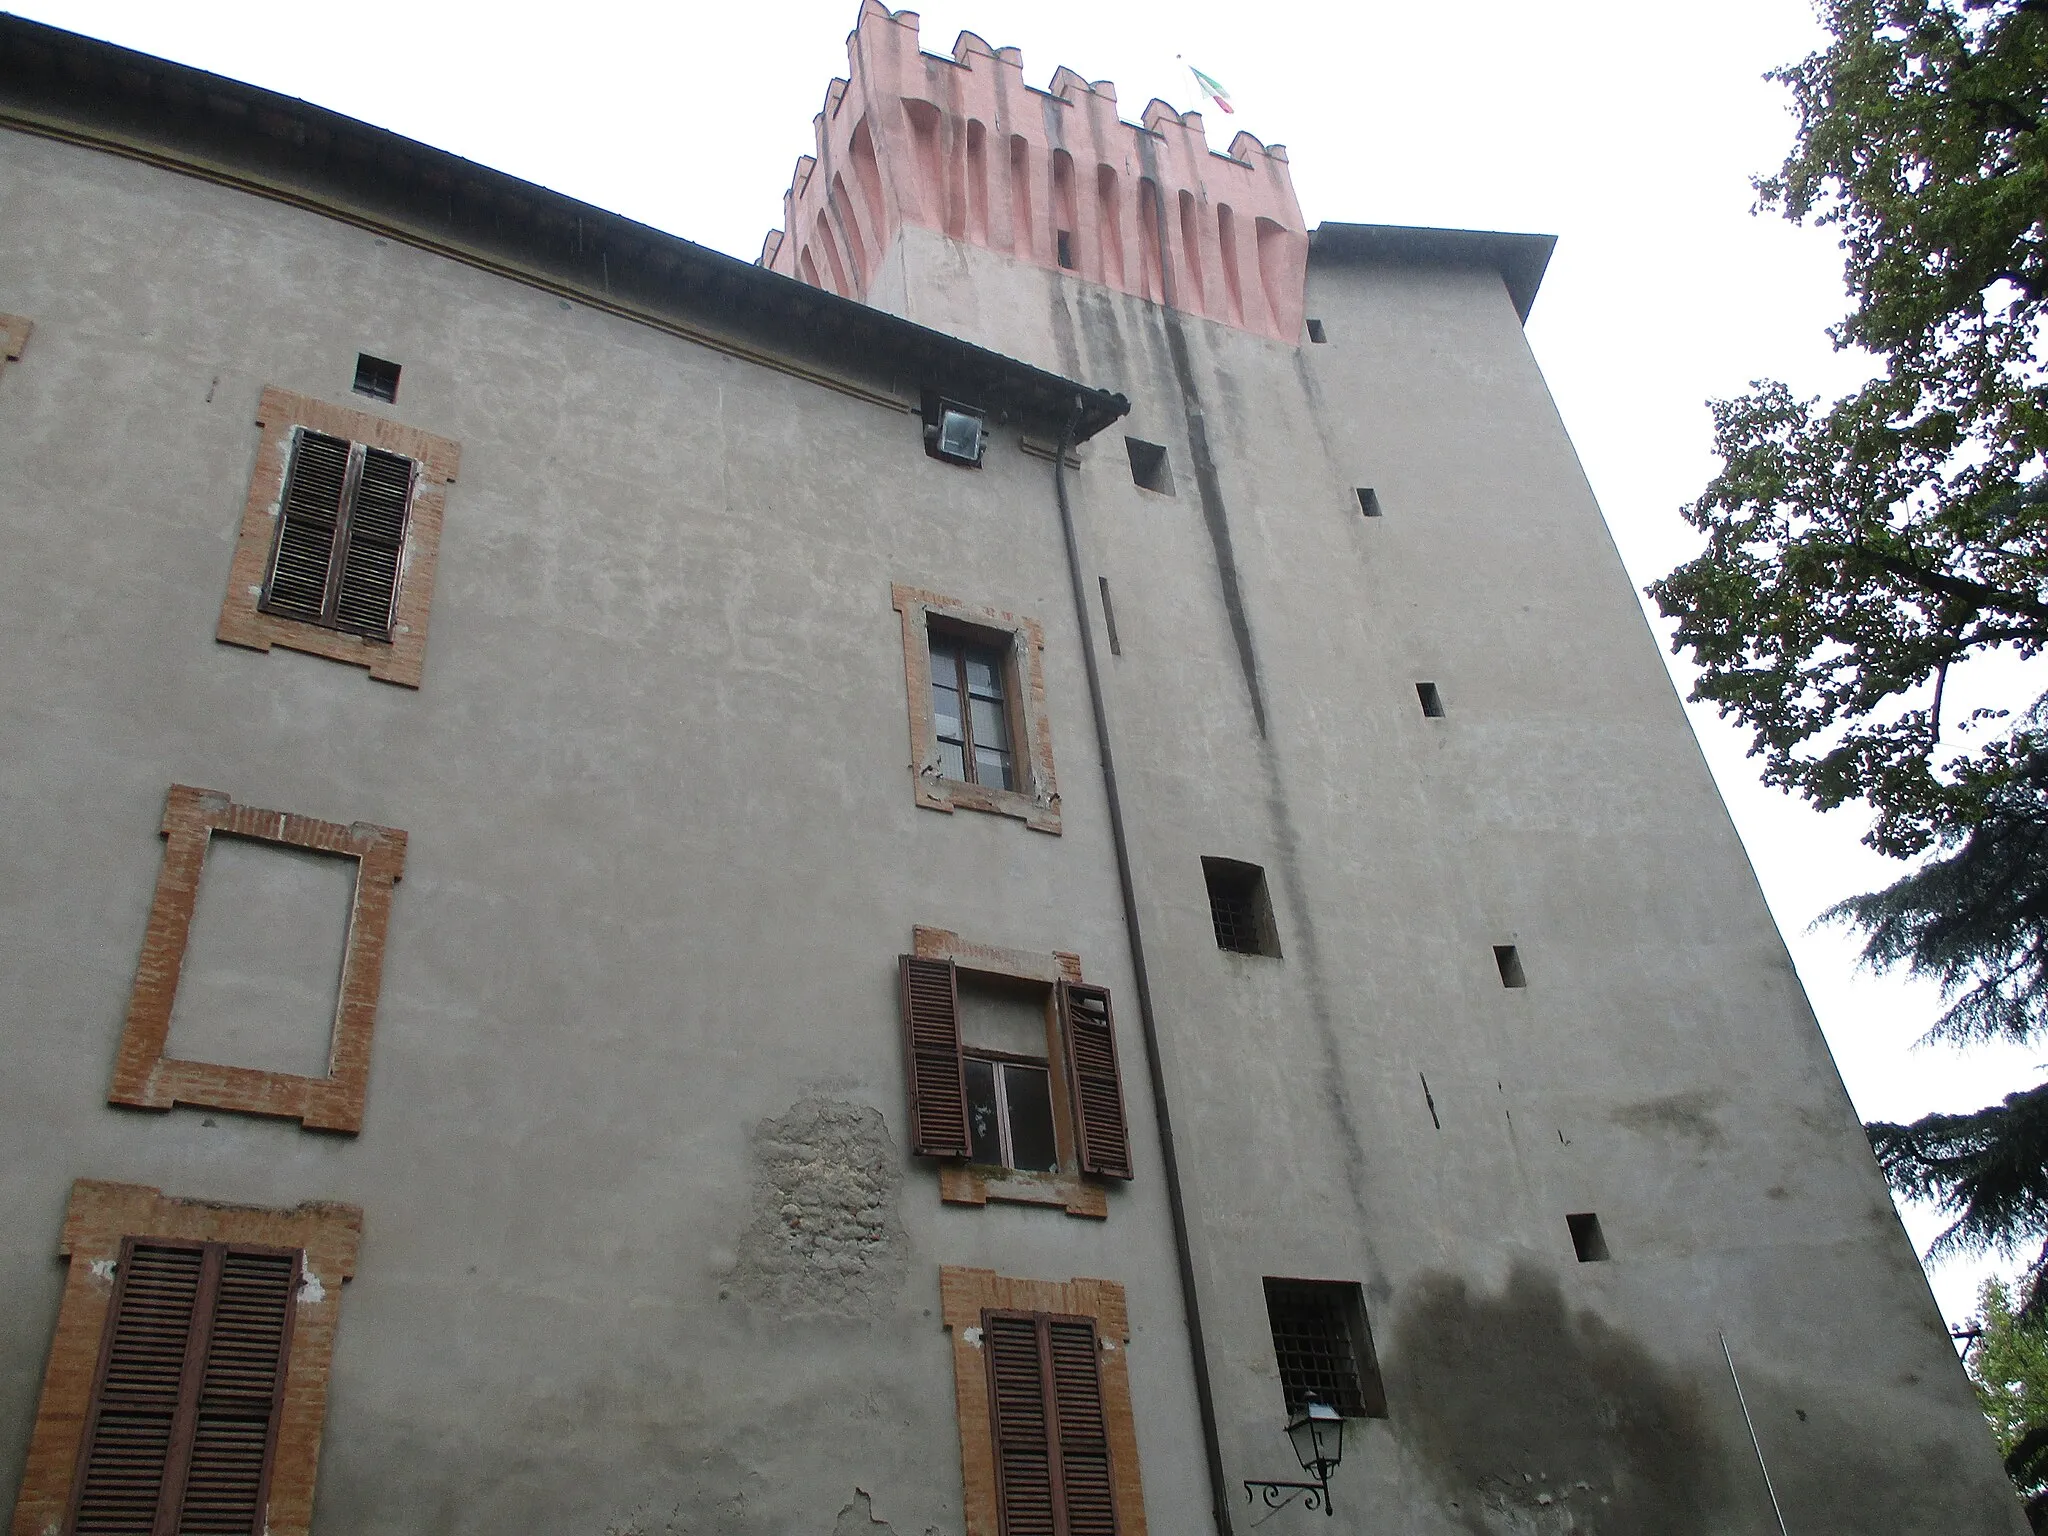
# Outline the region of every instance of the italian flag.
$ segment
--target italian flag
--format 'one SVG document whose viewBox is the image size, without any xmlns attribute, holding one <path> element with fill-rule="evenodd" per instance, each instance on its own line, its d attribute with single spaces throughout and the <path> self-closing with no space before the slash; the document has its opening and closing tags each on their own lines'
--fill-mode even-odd
<svg viewBox="0 0 2048 1536">
<path fill-rule="evenodd" d="M 1234 110 L 1227 91 L 1217 80 L 1196 68 L 1188 66 L 1201 94 L 1211 101 L 1226 114 L 1233 114 Z"/>
</svg>

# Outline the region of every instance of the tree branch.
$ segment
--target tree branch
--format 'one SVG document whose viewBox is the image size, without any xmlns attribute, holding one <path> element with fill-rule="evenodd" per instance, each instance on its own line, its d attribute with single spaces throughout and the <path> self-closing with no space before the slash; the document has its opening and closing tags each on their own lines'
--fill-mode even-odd
<svg viewBox="0 0 2048 1536">
<path fill-rule="evenodd" d="M 2048 629 L 2048 606 L 2035 599 L 1982 582 L 1930 569 L 1874 548 L 1858 537 L 1849 547 L 1873 561 L 1886 571 L 1937 595 L 1968 602 L 1973 609 L 1990 609 L 2024 617 Z"/>
</svg>

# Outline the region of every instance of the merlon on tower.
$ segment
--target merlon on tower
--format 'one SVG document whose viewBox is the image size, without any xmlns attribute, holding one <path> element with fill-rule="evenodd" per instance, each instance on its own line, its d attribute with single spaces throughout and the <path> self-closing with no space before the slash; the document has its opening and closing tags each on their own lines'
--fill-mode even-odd
<svg viewBox="0 0 2048 1536">
<path fill-rule="evenodd" d="M 960 33 L 950 59 L 921 51 L 918 15 L 866 0 L 848 44 L 849 78 L 832 80 L 815 123 L 816 155 L 799 158 L 785 199 L 783 227 L 765 237 L 760 264 L 835 293 L 887 307 L 887 261 L 900 232 L 911 225 L 1293 345 L 1301 332 L 1307 239 L 1284 148 L 1239 131 L 1225 155 L 1208 149 L 1201 115 L 1151 100 L 1137 125 L 1119 118 L 1114 84 L 1056 69 L 1049 93 L 1024 84 L 1021 50 L 992 47 L 972 32 Z"/>
</svg>

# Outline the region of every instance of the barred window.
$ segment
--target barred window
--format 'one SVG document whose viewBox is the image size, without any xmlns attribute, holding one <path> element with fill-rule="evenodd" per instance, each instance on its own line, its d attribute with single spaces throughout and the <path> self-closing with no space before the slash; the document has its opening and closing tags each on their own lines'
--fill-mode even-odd
<svg viewBox="0 0 2048 1536">
<path fill-rule="evenodd" d="M 1264 1281 L 1269 1318 L 1286 1409 L 1290 1417 L 1316 1401 L 1333 1408 L 1345 1417 L 1386 1417 L 1385 1397 L 1358 1283 L 1269 1278 Z"/>
<path fill-rule="evenodd" d="M 1277 957 L 1281 955 L 1263 868 L 1231 859 L 1206 857 L 1202 860 L 1217 948 L 1239 953 Z"/>
</svg>

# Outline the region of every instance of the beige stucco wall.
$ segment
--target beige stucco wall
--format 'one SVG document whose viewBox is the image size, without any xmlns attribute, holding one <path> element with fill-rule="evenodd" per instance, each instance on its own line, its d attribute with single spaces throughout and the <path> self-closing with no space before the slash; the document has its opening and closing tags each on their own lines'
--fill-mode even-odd
<svg viewBox="0 0 2048 1536">
<path fill-rule="evenodd" d="M 0 1505 L 11 1507 L 63 1272 L 54 1250 L 72 1177 L 116 1178 L 233 1202 L 351 1199 L 365 1208 L 363 1262 L 343 1301 L 315 1530 L 606 1532 L 644 1511 L 653 1529 L 828 1532 L 860 1487 L 898 1531 L 958 1528 L 960 1481 L 950 1344 L 938 1317 L 939 1264 L 981 1265 L 1026 1278 L 1105 1277 L 1128 1285 L 1139 1437 L 1156 1530 L 1191 1530 L 1205 1518 L 1194 1407 L 1137 1039 L 1125 1041 L 1140 1174 L 1101 1224 L 1023 1207 L 941 1208 L 933 1171 L 907 1157 L 894 960 L 920 922 L 1021 949 L 1079 951 L 1090 977 L 1131 993 L 1048 465 L 1000 433 L 978 475 L 926 458 L 914 414 L 891 412 L 276 204 L 93 152 L 0 133 L 0 303 L 36 319 L 32 350 L 0 383 L 0 930 L 0 1450 Z M 251 804 L 406 829 L 409 861 L 396 898 L 364 1132 L 351 1141 L 217 1112 L 128 1113 L 104 1101 L 159 857 L 158 816 L 173 781 L 222 789 Z M 252 411 L 265 383 L 366 407 L 458 440 L 422 690 L 412 693 L 317 657 L 223 647 L 212 636 L 257 440 Z M 1039 618 L 1067 834 L 1048 837 L 1006 817 L 920 812 L 912 803 L 896 581 Z M 884 1236 L 846 1282 L 817 1267 L 784 1279 L 778 1233 L 789 1147 L 814 1149 L 821 1186 L 885 1201 Z M 347 392 L 359 350 L 404 364 L 398 405 L 376 408 Z"/>
<path fill-rule="evenodd" d="M 1111 582 L 1123 655 L 1105 666 L 1177 1127 L 1186 1159 L 1231 1475 L 1285 1475 L 1258 1275 L 1361 1278 L 1389 1379 L 1391 1421 L 1352 1432 L 1341 1477 L 1357 1530 L 1764 1531 L 1777 1527 L 1721 1347 L 1734 1359 L 1789 1529 L 1798 1532 L 2013 1530 L 2018 1516 L 1943 1326 L 1500 279 L 1489 271 L 1310 264 L 1308 313 L 1324 321 L 1329 344 L 1288 348 L 910 232 L 899 253 L 912 318 L 1131 395 L 1132 414 L 1093 445 L 1080 516 L 1085 564 Z M 1285 960 L 1240 959 L 1215 950 L 1202 902 L 1198 860 L 1206 853 L 1268 867 Z M 1175 496 L 1132 486 L 1119 434 L 1168 446 Z M 1577 1263 L 1564 1216 L 1597 1211 L 1614 1260 Z M 1529 986 L 1503 988 L 1491 947 L 1517 944 Z M 1438 683 L 1448 714 L 1424 719 L 1414 689 Z M 1375 488 L 1385 515 L 1362 517 L 1356 487 Z M 1213 472 L 1197 473 L 1197 422 Z"/>
<path fill-rule="evenodd" d="M 85 150 L 0 134 L 0 306 L 37 321 L 30 352 L 0 380 L 0 1054 L 0 1442 L 0 1500 L 10 1500 L 62 1275 L 53 1246 L 72 1177 L 120 1178 L 220 1200 L 360 1202 L 366 1235 L 341 1316 L 316 1530 L 602 1532 L 625 1523 L 738 1533 L 864 1529 L 957 1530 L 961 1483 L 938 1265 L 1124 1282 L 1150 1528 L 1203 1530 L 1207 1495 L 1136 1013 L 1050 468 L 1000 431 L 979 475 L 925 458 L 915 420 L 279 205 Z M 1332 342 L 1296 350 L 910 231 L 886 273 L 910 315 L 1133 398 L 1073 478 L 1087 589 L 1111 581 L 1123 655 L 1102 658 L 1231 1479 L 1291 1476 L 1259 1277 L 1360 1280 L 1388 1378 L 1391 1419 L 1351 1427 L 1332 1532 L 1766 1532 L 1776 1527 L 1721 1349 L 1725 1335 L 1793 1532 L 2019 1531 L 1988 1437 L 1503 290 L 1482 272 L 1312 268 L 1308 300 Z M 223 1114 L 110 1110 L 105 1087 L 156 868 L 163 789 L 179 781 L 330 819 L 407 829 L 364 1133 L 347 1141 Z M 1028 950 L 1074 949 L 1117 993 L 1139 1174 L 1101 1225 L 1038 1209 L 949 1209 L 904 1146 L 893 962 L 917 922 Z M 235 650 L 212 639 L 267 383 L 343 401 L 358 350 L 405 364 L 397 417 L 462 442 L 419 693 L 316 658 Z M 912 806 L 894 581 L 1038 617 L 1066 832 Z M 848 1281 L 782 1265 L 774 1238 L 795 1147 L 888 1214 Z M 1267 866 L 1285 959 L 1219 954 L 1202 897 L 1203 854 Z M 1168 446 L 1176 495 L 1132 486 L 1120 432 Z M 1575 1264 L 1563 1216 L 1598 1210 L 1615 1258 Z M 1502 989 L 1490 946 L 1519 944 L 1530 986 Z M 1416 681 L 1440 685 L 1449 715 L 1422 719 Z M 1360 518 L 1354 486 L 1374 485 L 1387 515 Z"/>
</svg>

